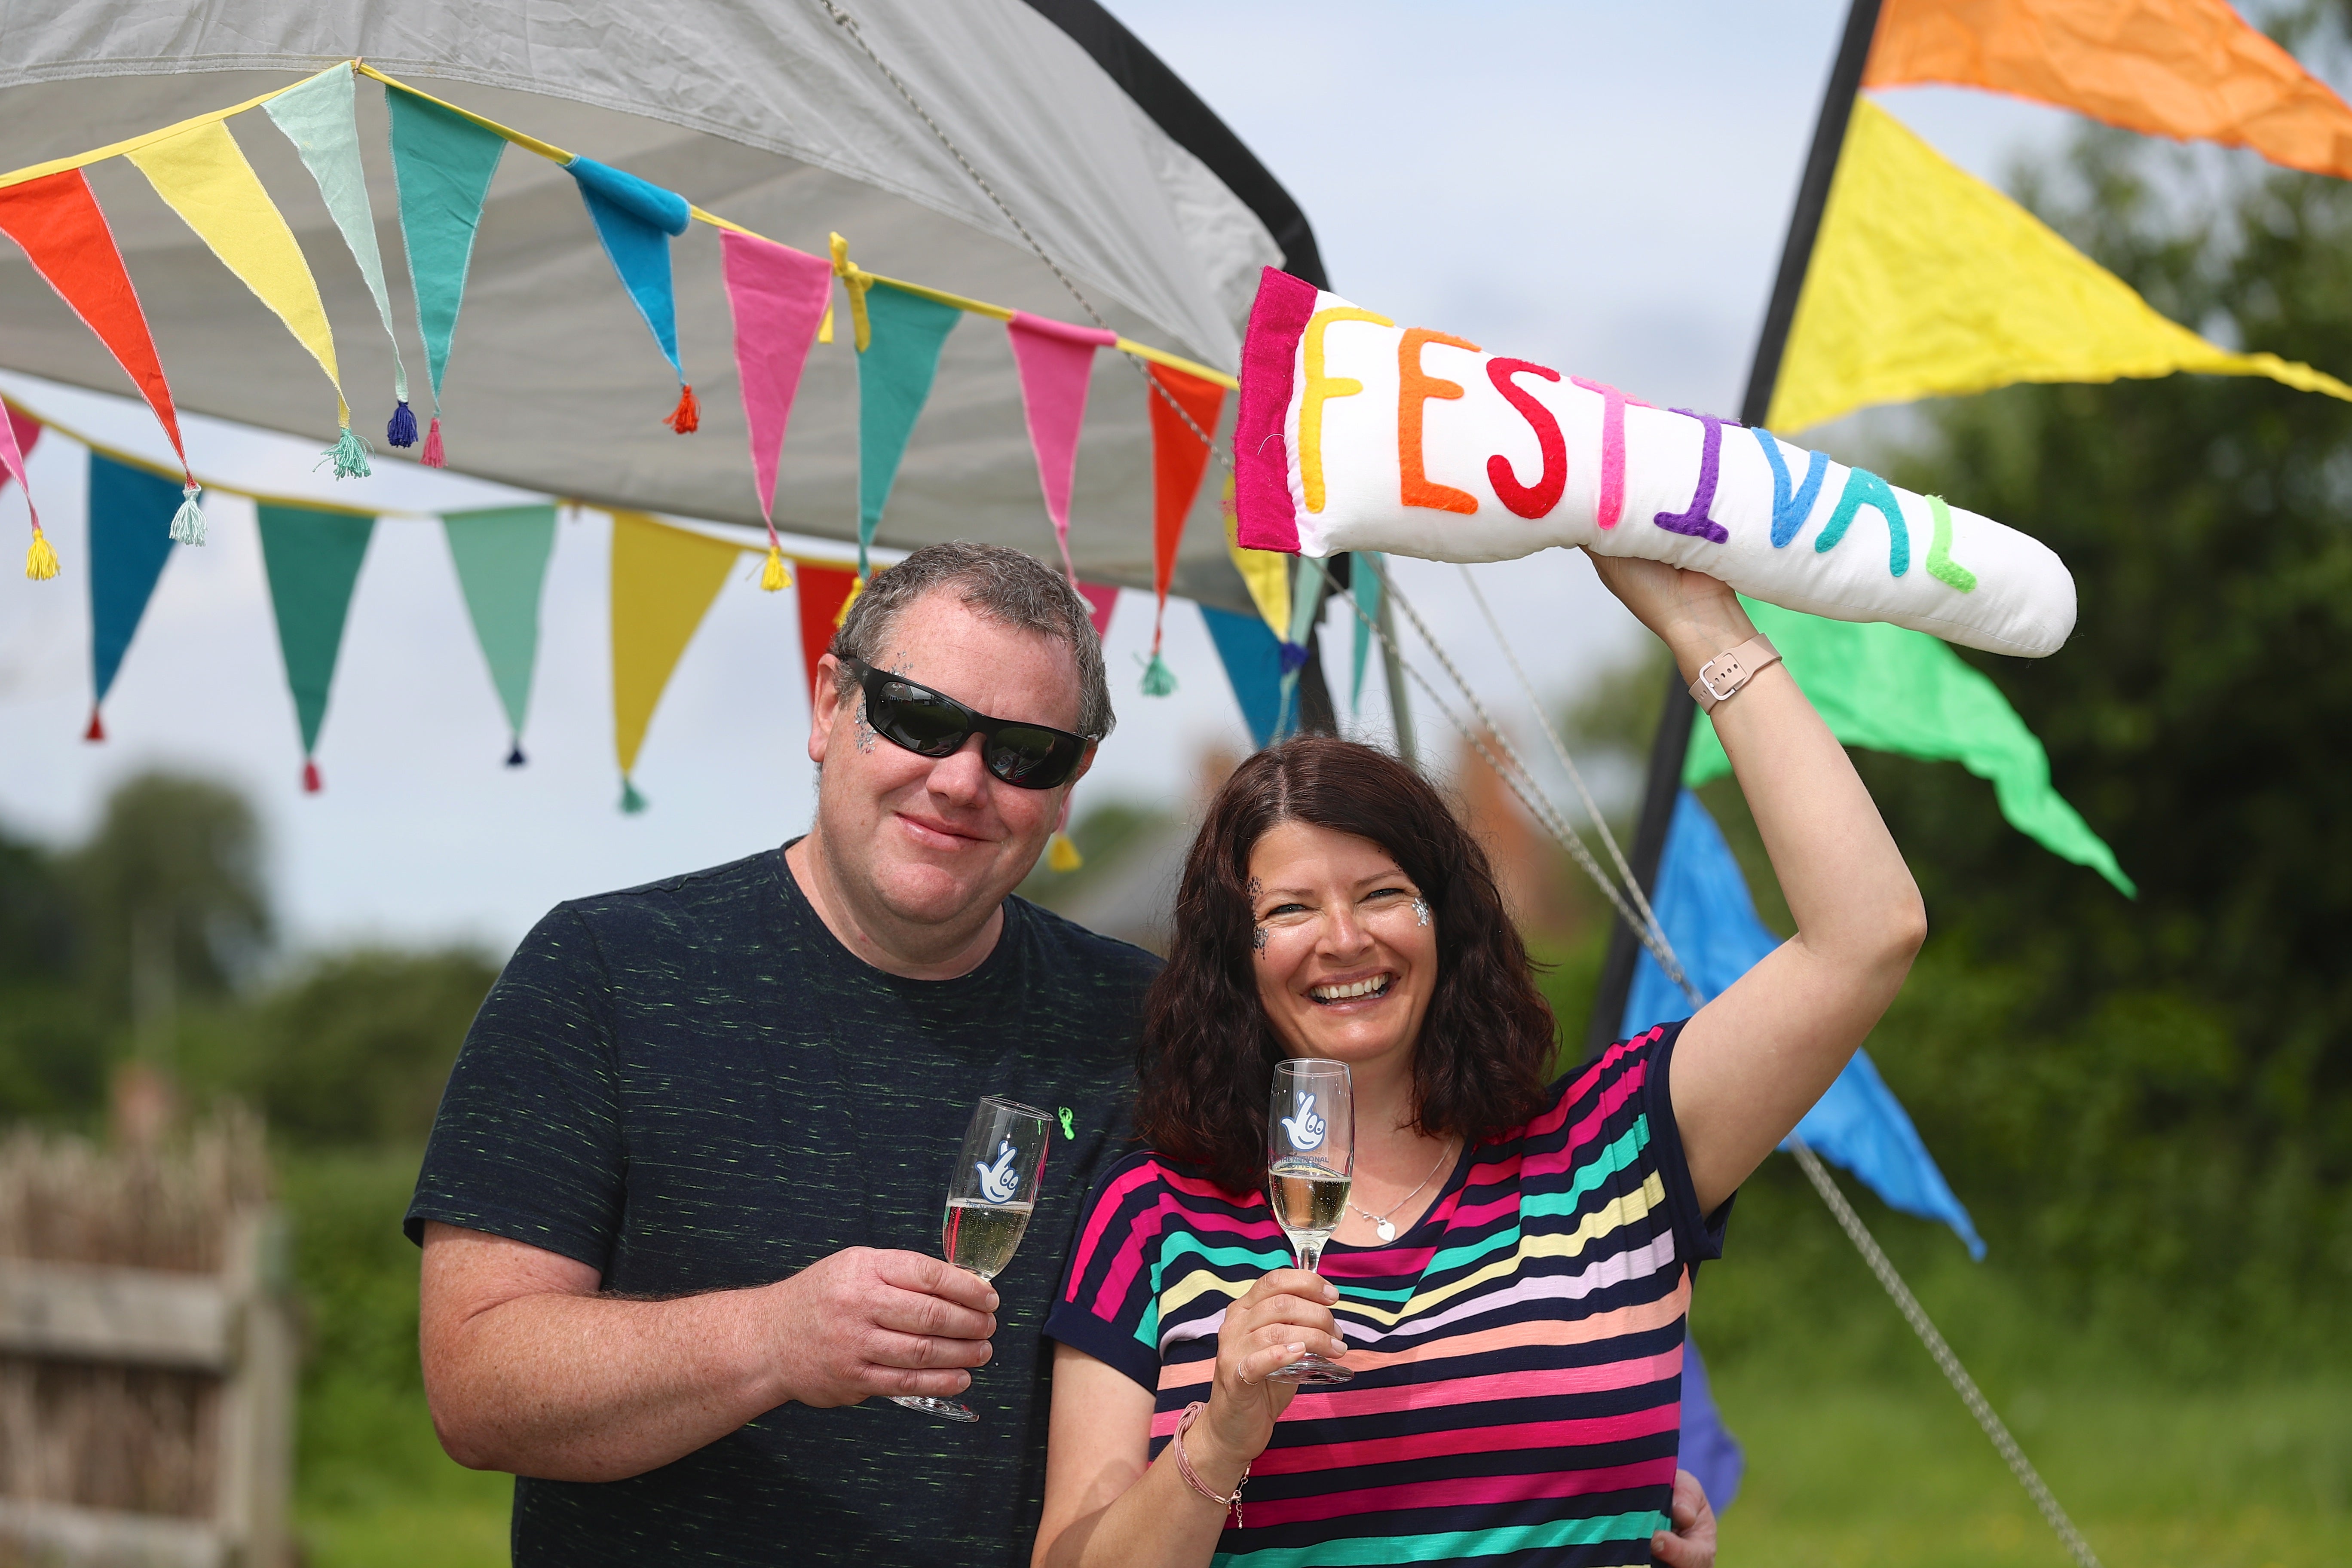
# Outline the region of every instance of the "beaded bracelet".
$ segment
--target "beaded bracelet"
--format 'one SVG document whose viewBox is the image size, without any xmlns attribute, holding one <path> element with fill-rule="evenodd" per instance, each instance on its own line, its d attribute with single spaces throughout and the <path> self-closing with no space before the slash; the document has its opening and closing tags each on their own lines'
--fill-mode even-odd
<svg viewBox="0 0 2352 1568">
<path fill-rule="evenodd" d="M 1230 1496 L 1221 1496 L 1204 1484 L 1191 1467 L 1183 1447 L 1182 1436 L 1206 1407 L 1201 1401 L 1190 1404 L 1180 1417 L 1172 1439 L 1180 1475 L 1190 1489 L 1202 1497 L 1231 1510 L 1232 1527 L 1237 1531 L 1244 1527 L 1240 1500 L 1249 1476 L 1249 1466 L 1245 1463 Z"/>
</svg>

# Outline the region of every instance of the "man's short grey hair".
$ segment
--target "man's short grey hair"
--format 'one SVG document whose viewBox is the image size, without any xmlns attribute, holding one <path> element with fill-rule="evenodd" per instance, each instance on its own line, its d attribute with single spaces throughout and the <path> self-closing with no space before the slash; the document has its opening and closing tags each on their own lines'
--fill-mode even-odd
<svg viewBox="0 0 2352 1568">
<path fill-rule="evenodd" d="M 835 658 L 883 668 L 895 623 L 907 607 L 929 592 L 945 589 L 985 620 L 1058 639 L 1071 647 L 1081 693 L 1077 731 L 1097 742 L 1108 736 L 1115 724 L 1100 639 L 1095 632 L 1086 602 L 1063 576 L 1024 552 L 994 544 L 958 541 L 927 546 L 873 575 L 834 637 L 829 650 Z M 844 665 L 836 672 L 836 694 L 845 702 L 856 687 L 857 678 Z"/>
</svg>

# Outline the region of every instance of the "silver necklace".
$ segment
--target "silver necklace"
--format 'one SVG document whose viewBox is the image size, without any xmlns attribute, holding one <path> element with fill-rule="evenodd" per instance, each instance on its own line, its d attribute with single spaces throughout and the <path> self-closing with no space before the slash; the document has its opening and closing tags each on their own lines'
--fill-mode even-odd
<svg viewBox="0 0 2352 1568">
<path fill-rule="evenodd" d="M 1394 1241 L 1397 1230 L 1390 1216 L 1412 1200 L 1444 1164 L 1453 1152 L 1453 1144 L 1450 1140 L 1422 1182 L 1397 1202 L 1385 1214 L 1374 1215 L 1349 1201 L 1347 1206 L 1372 1224 L 1379 1239 L 1383 1243 Z"/>
</svg>

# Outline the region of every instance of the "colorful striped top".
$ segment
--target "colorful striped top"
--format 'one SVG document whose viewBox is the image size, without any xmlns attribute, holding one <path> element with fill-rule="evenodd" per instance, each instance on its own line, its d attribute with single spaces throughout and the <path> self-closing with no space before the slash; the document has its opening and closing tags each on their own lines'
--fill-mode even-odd
<svg viewBox="0 0 2352 1568">
<path fill-rule="evenodd" d="M 1700 1216 L 1668 1099 L 1667 1068 L 1679 1024 L 1619 1044 L 1554 1087 L 1548 1107 L 1526 1125 L 1463 1152 L 1444 1191 L 1415 1226 L 1376 1247 L 1330 1244 L 1319 1269 L 1341 1292 L 1336 1311 L 1356 1377 L 1343 1386 L 1301 1386 L 1251 1472 L 1244 1504 L 1245 1529 L 1224 1531 L 1213 1562 L 1247 1568 L 1310 1568 L 1503 1560 L 1524 1564 L 1647 1564 L 1653 1531 L 1665 1526 L 1677 1452 L 1685 1321 L 1695 1262 L 1719 1255 L 1727 1206 Z M 1207 1397 L 1224 1309 L 1265 1272 L 1293 1261 L 1263 1192 L 1239 1201 L 1190 1167 L 1145 1150 L 1113 1164 L 1093 1195 L 1045 1333 L 1115 1366 L 1157 1394 L 1150 1452 L 1157 1457 L 1188 1402 Z"/>
</svg>

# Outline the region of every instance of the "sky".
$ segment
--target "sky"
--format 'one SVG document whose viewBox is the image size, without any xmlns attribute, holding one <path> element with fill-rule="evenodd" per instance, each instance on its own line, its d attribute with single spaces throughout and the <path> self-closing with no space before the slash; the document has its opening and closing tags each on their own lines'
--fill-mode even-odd
<svg viewBox="0 0 2352 1568">
<path fill-rule="evenodd" d="M 0 831 L 66 846 L 89 831 L 112 784 L 150 766 L 190 770 L 236 784 L 263 816 L 282 926 L 295 952 L 358 942 L 472 944 L 501 956 L 556 901 L 743 856 L 803 830 L 814 799 L 794 613 L 756 588 L 758 559 L 749 555 L 680 661 L 635 775 L 652 808 L 624 816 L 612 752 L 604 514 L 566 513 L 551 566 L 524 768 L 503 768 L 509 737 L 432 511 L 537 498 L 401 463 L 342 486 L 312 472 L 317 446 L 184 415 L 216 476 L 264 490 L 404 510 L 379 523 L 354 601 L 318 757 L 326 788 L 305 795 L 296 721 L 278 652 L 250 504 L 214 495 L 208 547 L 175 552 L 107 703 L 108 741 L 83 743 L 90 695 L 86 588 L 0 573 Z M 1293 193 L 1314 224 L 1334 289 L 1382 312 L 1606 381 L 1665 405 L 1736 410 L 1844 7 L 1837 3 L 1413 5 L 1361 0 L 1112 0 L 1108 7 L 1200 93 Z M 1185 808 L 1204 748 L 1244 749 L 1247 734 L 1196 611 L 1171 605 L 1166 655 L 1182 687 L 1169 700 L 1136 695 L 1152 605 L 1124 593 L 1106 645 L 1121 719 L 1078 803 L 1121 798 Z M 1643 633 L 1573 552 L 1475 569 L 1512 646 L 1547 705 L 1572 700 L 1638 657 Z M 1988 179 L 2063 145 L 2072 117 L 1988 95 L 1915 89 L 1884 101 L 1948 156 Z M 1541 747 L 1516 679 L 1454 567 L 1404 561 L 1397 581 L 1529 755 Z M 0 386 L 68 426 L 161 458 L 152 418 L 122 401 L 0 373 Z M 29 461 L 47 526 L 68 561 L 81 555 L 83 467 L 77 447 L 50 440 Z M 1450 763 L 1455 745 L 1444 718 L 1415 694 L 1423 750 Z M 1351 731 L 1388 738 L 1377 659 Z M 1347 716 L 1347 629 L 1334 607 L 1327 662 Z M 25 498 L 14 484 L 0 495 L 0 541 L 23 541 Z"/>
</svg>

